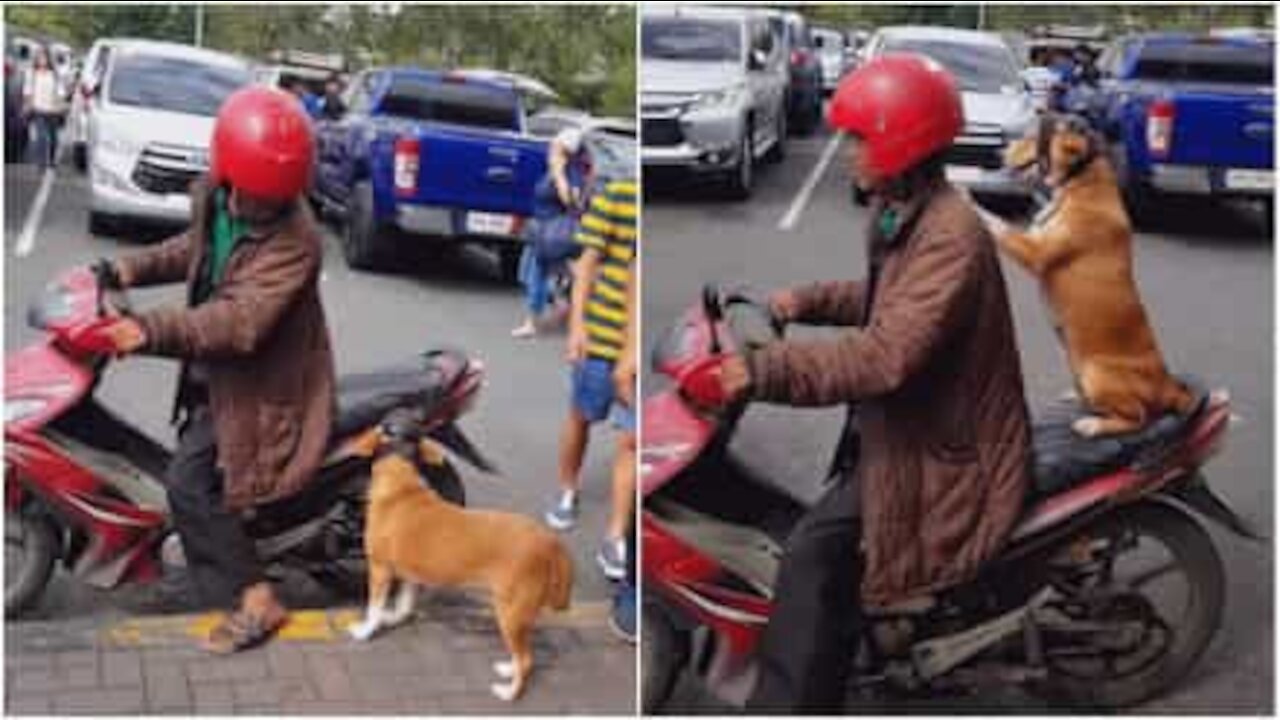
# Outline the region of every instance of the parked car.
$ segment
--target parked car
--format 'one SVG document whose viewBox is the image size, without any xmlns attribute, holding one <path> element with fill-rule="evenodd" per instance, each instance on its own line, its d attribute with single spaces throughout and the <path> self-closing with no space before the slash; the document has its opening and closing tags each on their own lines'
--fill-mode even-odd
<svg viewBox="0 0 1280 720">
<path fill-rule="evenodd" d="M 802 134 L 809 134 L 822 120 L 823 84 L 822 67 L 805 17 L 798 12 L 774 10 L 769 12 L 770 21 L 776 34 L 781 38 L 782 51 L 788 62 L 789 74 L 787 109 L 790 128 Z"/>
<path fill-rule="evenodd" d="M 628 137 L 634 142 L 637 133 L 635 120 L 629 118 L 593 116 L 585 111 L 557 106 L 550 106 L 530 116 L 527 121 L 526 132 L 531 136 L 550 139 L 565 128 L 574 127 L 586 131 L 594 131 L 606 134 Z"/>
<path fill-rule="evenodd" d="M 88 135 L 89 120 L 95 105 L 94 99 L 105 75 L 113 44 L 127 41 L 123 39 L 100 39 L 95 41 L 84 58 L 76 80 L 71 91 L 70 106 L 65 132 L 66 136 L 65 141 L 70 148 L 73 166 L 81 172 L 87 171 L 86 150 Z"/>
<path fill-rule="evenodd" d="M 763 159 L 779 160 L 784 155 L 788 122 L 786 110 L 787 60 L 766 15 L 752 10 L 705 7 L 644 7 L 641 22 L 641 157 L 645 168 L 675 168 L 718 177 L 730 194 L 742 200 L 754 190 L 756 163 Z"/>
<path fill-rule="evenodd" d="M 824 95 L 830 95 L 835 89 L 842 77 L 849 68 L 852 55 L 852 49 L 844 33 L 830 28 L 814 27 L 811 32 L 821 69 L 822 89 Z"/>
<path fill-rule="evenodd" d="M 1270 220 L 1274 205 L 1274 40 L 1241 35 L 1219 36 L 1178 33 L 1151 33 L 1120 38 L 1099 58 L 1099 88 L 1079 87 L 1068 96 L 1068 104 L 1093 118 L 1112 141 L 1112 156 L 1132 213 L 1141 217 L 1160 193 L 1254 200 L 1262 204 Z"/>
<path fill-rule="evenodd" d="M 113 44 L 103 79 L 92 92 L 86 151 L 90 185 L 89 229 L 94 235 L 108 232 L 117 221 L 124 218 L 183 223 L 190 219 L 189 184 L 207 170 L 209 145 L 217 111 L 227 96 L 253 81 L 251 63 L 232 55 L 178 44 L 149 41 L 126 41 Z"/>
<path fill-rule="evenodd" d="M 323 69 L 291 65 L 277 64 L 256 67 L 254 71 L 255 81 L 261 84 L 276 88 L 285 89 L 295 83 L 302 86 L 308 92 L 316 96 L 320 96 L 324 94 L 326 82 L 333 72 Z"/>
<path fill-rule="evenodd" d="M 533 210 L 534 188 L 546 170 L 547 141 L 526 136 L 526 110 L 521 94 L 510 82 L 478 79 L 447 72 L 408 67 L 375 68 L 359 74 L 350 85 L 344 118 L 317 122 L 318 162 L 312 196 L 325 212 L 343 218 L 345 227 L 342 243 L 347 263 L 360 270 L 387 269 L 395 258 L 399 243 L 477 241 L 497 249 L 504 277 L 514 281 L 522 248 L 521 229 Z"/>
<path fill-rule="evenodd" d="M 914 52 L 930 57 L 952 73 L 961 92 L 966 125 L 946 157 L 948 178 L 977 193 L 1029 198 L 1031 190 L 1013 174 L 1004 169 L 1002 156 L 1008 140 L 1022 136 L 1029 130 L 1036 117 L 1033 102 L 1013 52 L 998 35 L 986 32 L 934 27 L 897 26 L 882 28 L 867 45 L 867 58 L 873 58 L 887 52 Z"/>
</svg>

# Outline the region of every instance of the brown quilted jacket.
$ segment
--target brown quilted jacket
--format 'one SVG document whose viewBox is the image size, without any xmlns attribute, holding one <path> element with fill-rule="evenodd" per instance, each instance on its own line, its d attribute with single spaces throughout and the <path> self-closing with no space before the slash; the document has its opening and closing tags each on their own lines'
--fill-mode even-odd
<svg viewBox="0 0 1280 720">
<path fill-rule="evenodd" d="M 993 240 L 964 196 L 945 183 L 933 192 L 892 245 L 874 244 L 883 261 L 868 323 L 862 318 L 865 286 L 858 282 L 820 283 L 797 289 L 802 323 L 863 326 L 846 330 L 834 339 L 781 342 L 749 356 L 755 399 L 799 406 L 857 403 L 862 452 L 858 464 L 866 565 L 862 589 L 864 602 L 873 606 L 889 604 L 970 578 L 1003 544 L 1019 516 L 1029 480 L 1030 430 L 1010 308 Z"/>
<path fill-rule="evenodd" d="M 207 372 L 210 405 L 218 444 L 218 463 L 225 476 L 224 496 L 227 507 L 238 509 L 275 500 L 298 491 L 311 480 L 325 456 L 334 413 L 335 372 L 327 325 L 319 294 L 318 281 L 322 260 L 322 240 L 309 210 L 304 204 L 267 237 L 239 240 L 227 262 L 221 282 L 206 301 L 194 307 L 170 306 L 139 315 L 148 339 L 140 352 L 200 362 Z M 134 287 L 186 281 L 189 298 L 194 296 L 194 285 L 203 270 L 209 239 L 209 194 L 201 182 L 193 186 L 193 220 L 189 229 L 157 246 L 122 260 Z"/>
</svg>

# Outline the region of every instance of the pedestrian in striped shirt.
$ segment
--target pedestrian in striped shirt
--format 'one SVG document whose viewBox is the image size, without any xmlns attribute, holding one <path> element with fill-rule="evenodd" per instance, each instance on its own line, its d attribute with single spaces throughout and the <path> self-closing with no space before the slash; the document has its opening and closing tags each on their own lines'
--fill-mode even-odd
<svg viewBox="0 0 1280 720">
<path fill-rule="evenodd" d="M 613 373 L 628 344 L 630 304 L 628 300 L 637 233 L 636 208 L 637 185 L 633 179 L 610 182 L 594 199 L 575 236 L 584 249 L 574 267 L 575 278 L 571 309 L 567 359 L 572 367 L 572 400 L 569 415 L 562 429 L 559 460 L 560 497 L 546 516 L 547 523 L 558 530 L 570 530 L 577 522 L 580 475 L 592 425 L 611 416 L 621 432 L 613 474 L 613 495 L 607 529 L 597 560 L 606 576 L 620 580 L 626 573 L 627 531 L 634 503 L 634 477 L 635 417 L 630 398 L 616 399 Z"/>
</svg>

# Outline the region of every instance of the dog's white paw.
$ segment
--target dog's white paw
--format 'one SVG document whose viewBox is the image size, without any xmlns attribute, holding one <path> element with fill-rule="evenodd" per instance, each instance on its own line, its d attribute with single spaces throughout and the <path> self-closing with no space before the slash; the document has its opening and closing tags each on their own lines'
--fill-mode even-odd
<svg viewBox="0 0 1280 720">
<path fill-rule="evenodd" d="M 348 629 L 348 633 L 350 637 L 357 641 L 364 642 L 369 640 L 373 636 L 377 629 L 375 624 L 366 621 L 352 625 Z"/>
<path fill-rule="evenodd" d="M 394 613 L 389 617 L 384 620 L 384 625 L 388 627 L 395 627 L 403 624 L 411 620 L 415 616 L 415 611 L 411 610 L 403 613 Z"/>
<path fill-rule="evenodd" d="M 509 660 L 501 660 L 493 663 L 493 670 L 498 676 L 505 680 L 511 680 L 515 675 L 515 666 L 513 662 Z"/>
<path fill-rule="evenodd" d="M 1088 438 L 1096 437 L 1102 431 L 1102 419 L 1095 417 L 1085 417 L 1075 421 L 1072 426 L 1074 432 L 1083 437 Z"/>
<path fill-rule="evenodd" d="M 516 691 L 516 683 L 513 681 L 505 684 L 495 683 L 491 685 L 491 690 L 495 697 L 506 702 L 511 702 L 515 699 Z"/>
</svg>

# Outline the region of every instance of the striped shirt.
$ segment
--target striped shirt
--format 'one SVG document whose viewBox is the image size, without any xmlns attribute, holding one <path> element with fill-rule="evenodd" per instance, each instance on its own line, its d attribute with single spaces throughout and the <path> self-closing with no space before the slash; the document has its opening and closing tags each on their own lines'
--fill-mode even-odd
<svg viewBox="0 0 1280 720">
<path fill-rule="evenodd" d="M 600 252 L 601 264 L 590 290 L 584 314 L 588 356 L 613 361 L 617 360 L 623 348 L 627 323 L 627 291 L 636 244 L 636 182 L 629 181 L 611 181 L 604 190 L 592 199 L 591 206 L 580 222 L 576 236 L 577 243 Z"/>
</svg>

